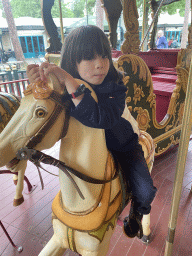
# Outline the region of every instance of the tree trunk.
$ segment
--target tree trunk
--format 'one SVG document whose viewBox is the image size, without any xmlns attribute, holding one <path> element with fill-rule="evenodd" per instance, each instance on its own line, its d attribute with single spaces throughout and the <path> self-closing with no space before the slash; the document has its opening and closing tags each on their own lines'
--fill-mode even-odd
<svg viewBox="0 0 192 256">
<path fill-rule="evenodd" d="M 104 11 L 102 6 L 101 6 L 102 4 L 100 0 L 96 0 L 96 24 L 100 29 L 104 31 L 104 26 L 103 22 L 104 16 Z"/>
<path fill-rule="evenodd" d="M 2 0 L 3 7 L 5 14 L 8 26 L 9 33 L 14 50 L 17 61 L 24 61 L 25 59 L 17 34 L 17 31 L 14 20 L 12 13 L 11 6 L 9 2 L 9 0 Z"/>
<path fill-rule="evenodd" d="M 187 41 L 188 37 L 188 23 L 189 19 L 190 7 L 190 0 L 186 0 L 185 7 L 185 12 L 184 23 L 182 31 L 181 46 L 182 49 L 186 48 Z"/>
</svg>

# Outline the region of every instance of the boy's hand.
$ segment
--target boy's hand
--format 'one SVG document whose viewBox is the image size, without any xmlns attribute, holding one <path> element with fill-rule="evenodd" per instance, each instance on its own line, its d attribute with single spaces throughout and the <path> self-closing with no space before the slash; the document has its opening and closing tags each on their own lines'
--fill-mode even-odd
<svg viewBox="0 0 192 256">
<path fill-rule="evenodd" d="M 39 81 L 41 79 L 40 76 L 39 69 L 39 65 L 37 64 L 31 64 L 27 66 L 27 68 L 26 72 L 28 79 L 29 77 L 29 82 L 31 83 Z"/>
<path fill-rule="evenodd" d="M 47 78 L 49 74 L 49 73 L 53 73 L 57 78 L 59 80 L 60 84 L 64 86 L 65 84 L 66 78 L 67 80 L 70 75 L 66 72 L 66 71 L 62 69 L 58 66 L 54 64 L 48 62 L 44 62 L 40 65 L 39 69 L 40 77 L 42 81 L 47 82 Z"/>
</svg>

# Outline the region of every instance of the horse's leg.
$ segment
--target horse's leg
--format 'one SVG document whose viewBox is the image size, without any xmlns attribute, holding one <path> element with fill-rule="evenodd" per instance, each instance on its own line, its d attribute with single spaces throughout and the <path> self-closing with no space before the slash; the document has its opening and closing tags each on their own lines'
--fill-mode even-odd
<svg viewBox="0 0 192 256">
<path fill-rule="evenodd" d="M 13 182 L 16 186 L 17 185 L 18 177 L 18 175 L 14 174 L 13 177 Z"/>
<path fill-rule="evenodd" d="M 52 237 L 43 249 L 38 256 L 62 256 L 68 246 L 67 235 L 67 229 L 65 225 L 63 224 L 58 220 L 54 219 L 53 222 L 54 235 Z"/>
<path fill-rule="evenodd" d="M 18 178 L 16 186 L 16 191 L 15 196 L 13 202 L 13 206 L 18 206 L 24 202 L 24 198 L 22 194 L 23 189 L 24 177 L 25 170 L 20 170 L 18 173 Z"/>
<path fill-rule="evenodd" d="M 39 256 L 62 256 L 66 250 L 67 249 L 62 248 L 59 242 L 58 243 L 58 239 L 57 235 L 54 234 L 47 244 L 40 253 Z"/>
<path fill-rule="evenodd" d="M 107 230 L 105 234 L 105 235 L 102 242 L 101 242 L 97 239 L 91 236 L 87 233 L 75 231 L 75 240 L 76 248 L 79 254 L 83 256 L 106 256 L 109 249 L 110 240 L 115 228 L 113 230 L 110 225 L 108 232 Z"/>
<path fill-rule="evenodd" d="M 16 191 L 15 196 L 13 202 L 13 206 L 18 206 L 24 202 L 24 198 L 22 194 L 24 183 L 24 176 L 27 165 L 27 162 L 22 161 L 18 164 L 17 168 L 18 176 L 16 187 Z M 15 173 L 15 170 L 14 171 Z"/>
<path fill-rule="evenodd" d="M 143 215 L 142 225 L 143 229 L 143 234 L 142 241 L 145 243 L 149 243 L 150 241 L 150 232 L 151 234 L 150 225 L 150 214 L 146 214 L 148 215 Z"/>
</svg>

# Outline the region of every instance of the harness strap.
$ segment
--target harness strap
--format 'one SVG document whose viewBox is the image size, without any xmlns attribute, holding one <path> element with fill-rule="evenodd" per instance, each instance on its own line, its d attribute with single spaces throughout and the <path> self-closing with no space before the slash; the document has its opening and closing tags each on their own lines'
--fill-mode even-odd
<svg viewBox="0 0 192 256">
<path fill-rule="evenodd" d="M 36 145 L 40 143 L 45 136 L 48 131 L 50 130 L 54 123 L 54 122 L 57 118 L 63 109 L 60 105 L 56 105 L 54 110 L 47 121 L 45 123 L 38 131 L 34 136 L 30 138 L 26 145 L 26 147 L 30 148 L 34 148 Z"/>
<path fill-rule="evenodd" d="M 53 91 L 50 96 L 49 98 L 56 102 L 55 108 L 54 109 L 52 113 L 45 123 L 37 132 L 34 136 L 29 139 L 26 145 L 27 148 L 33 148 L 39 143 L 40 143 L 52 126 L 53 126 L 54 122 L 62 111 L 64 107 L 65 109 L 66 107 L 66 116 L 65 122 L 59 139 L 63 138 L 66 134 L 68 129 L 69 121 L 69 108 L 67 108 L 68 107 L 70 103 L 69 101 L 62 103 L 63 101 L 63 96 L 54 91 Z M 7 167 L 10 168 L 16 164 L 20 161 L 18 158 L 13 158 L 7 165 Z"/>
<path fill-rule="evenodd" d="M 64 171 L 68 170 L 67 171 L 73 174 L 82 180 L 93 184 L 105 184 L 112 181 L 113 180 L 117 177 L 119 173 L 119 169 L 116 169 L 114 176 L 112 178 L 104 180 L 93 178 L 78 171 L 68 166 L 63 162 L 50 156 L 43 153 L 44 152 L 38 151 L 33 149 L 33 151 L 29 160 L 33 162 L 33 163 L 38 162 L 43 162 L 41 163 L 52 165 L 57 167 L 61 170 Z M 28 150 L 30 150 L 29 148 Z"/>
</svg>

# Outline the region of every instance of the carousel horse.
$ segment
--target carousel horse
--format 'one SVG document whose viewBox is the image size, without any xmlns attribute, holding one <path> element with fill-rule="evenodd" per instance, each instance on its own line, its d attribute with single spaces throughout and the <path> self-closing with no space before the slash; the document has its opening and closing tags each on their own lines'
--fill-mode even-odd
<svg viewBox="0 0 192 256">
<path fill-rule="evenodd" d="M 13 116 L 14 114 L 17 110 L 19 108 L 20 102 L 18 98 L 12 94 L 9 94 L 4 92 L 0 92 L 0 133 L 1 133 Z M 23 183 L 25 169 L 24 169 L 19 172 L 19 177 L 18 179 L 18 175 L 14 174 L 13 175 L 13 181 L 16 186 L 16 192 L 15 197 L 13 203 L 14 206 L 18 206 L 19 205 L 24 201 L 23 197 L 21 193 L 21 187 Z M 0 174 L 7 173 L 11 173 L 7 170 L 5 171 L 0 171 Z M 23 179 L 22 177 L 23 175 Z"/>
<path fill-rule="evenodd" d="M 54 232 L 53 236 L 38 256 L 47 256 L 62 255 L 68 248 L 84 256 L 106 255 L 109 247 L 109 242 L 114 230 L 119 215 L 123 208 L 123 201 L 124 197 L 121 185 L 121 179 L 116 164 L 106 146 L 105 137 L 105 133 L 103 129 L 96 129 L 85 126 L 72 117 L 69 118 L 69 103 L 66 90 L 59 83 L 56 77 L 50 73 L 48 83 L 39 82 L 30 84 L 25 92 L 25 96 L 22 100 L 19 108 L 0 135 L 0 167 L 9 164 L 14 171 L 26 170 L 27 159 L 31 161 L 39 168 L 41 162 L 59 167 L 59 172 L 60 190 L 52 204 L 52 220 Z M 153 141 L 147 133 L 141 132 L 140 140 L 150 171 L 153 165 L 154 153 Z M 58 160 L 41 152 L 42 150 L 50 148 L 61 138 L 60 151 L 60 156 Z M 149 223 L 149 215 L 145 215 L 143 221 L 143 229 L 144 235 L 148 236 L 150 232 Z M 97 102 L 96 95 L 89 85 L 85 83 L 86 86 L 92 91 L 92 95 Z M 22 194 L 23 185 L 21 185 L 20 189 Z M 81 84 L 81 80 L 76 81 Z M 131 114 L 128 112 L 123 115 Z"/>
</svg>

